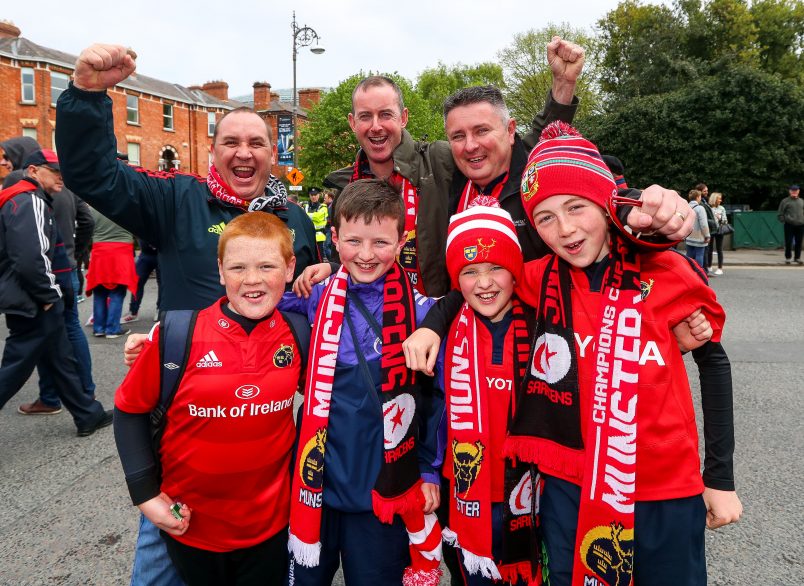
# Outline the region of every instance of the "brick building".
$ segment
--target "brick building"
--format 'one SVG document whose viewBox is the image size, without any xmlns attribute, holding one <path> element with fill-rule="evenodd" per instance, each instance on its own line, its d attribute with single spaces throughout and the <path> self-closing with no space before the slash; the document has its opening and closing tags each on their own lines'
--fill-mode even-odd
<svg viewBox="0 0 804 586">
<path fill-rule="evenodd" d="M 186 87 L 146 76 L 137 72 L 107 92 L 112 99 L 118 150 L 127 153 L 131 162 L 153 170 L 176 169 L 205 176 L 209 166 L 209 150 L 216 121 L 227 111 L 246 104 L 228 98 L 228 83 L 216 80 L 199 86 Z M 20 36 L 20 29 L 7 21 L 0 21 L 0 115 L 0 140 L 22 135 L 34 137 L 44 148 L 55 148 L 55 106 L 58 96 L 67 87 L 77 56 L 40 46 Z M 253 106 L 261 116 L 269 120 L 277 137 L 277 116 L 282 112 L 292 112 L 292 106 L 273 99 L 268 83 L 259 82 L 254 84 Z M 306 120 L 306 106 L 320 97 L 318 90 L 300 90 L 299 121 Z M 274 166 L 274 175 L 283 176 L 287 168 Z"/>
</svg>

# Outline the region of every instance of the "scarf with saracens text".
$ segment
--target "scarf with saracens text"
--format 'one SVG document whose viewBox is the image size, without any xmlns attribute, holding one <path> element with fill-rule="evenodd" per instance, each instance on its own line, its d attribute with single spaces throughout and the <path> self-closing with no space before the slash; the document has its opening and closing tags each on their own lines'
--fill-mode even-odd
<svg viewBox="0 0 804 586">
<path fill-rule="evenodd" d="M 212 195 L 217 199 L 229 205 L 235 206 L 247 211 L 258 211 L 262 210 L 269 211 L 287 209 L 287 193 L 283 184 L 275 176 L 270 175 L 263 194 L 249 201 L 243 199 L 234 194 L 230 186 L 223 181 L 214 165 L 210 165 L 207 179 L 207 185 Z"/>
<path fill-rule="evenodd" d="M 420 273 L 417 252 L 417 220 L 419 205 L 419 198 L 418 189 L 406 178 L 394 170 L 387 181 L 401 192 L 405 205 L 405 230 L 407 235 L 405 244 L 399 254 L 398 260 L 411 282 L 420 294 L 426 295 Z M 370 170 L 368 162 L 361 150 L 353 166 L 351 182 L 374 177 Z"/>
<path fill-rule="evenodd" d="M 470 575 L 478 573 L 485 577 L 512 583 L 521 578 L 532 584 L 539 577 L 538 567 L 541 548 L 537 528 L 537 508 L 538 480 L 530 465 L 506 460 L 502 559 L 496 562 L 492 554 L 491 439 L 490 403 L 493 399 L 487 380 L 485 366 L 489 349 L 480 347 L 477 334 L 478 320 L 475 311 L 465 302 L 452 326 L 447 340 L 445 370 L 448 421 L 447 444 L 453 467 L 453 482 L 450 501 L 449 528 L 444 530 L 444 539 L 462 550 L 465 566 Z M 514 388 L 523 380 L 528 361 L 528 331 L 521 302 L 515 298 L 512 309 L 515 359 L 513 376 Z"/>
<path fill-rule="evenodd" d="M 406 368 L 401 344 L 416 329 L 413 287 L 396 262 L 385 276 L 383 305 L 381 379 L 384 443 L 383 462 L 372 493 L 373 511 L 381 522 L 392 523 L 395 515 L 400 516 L 409 534 L 411 565 L 405 570 L 403 581 L 404 586 L 436 586 L 440 580 L 441 530 L 435 515 L 422 513 L 424 502 L 417 458 L 419 391 L 413 372 Z M 311 352 L 305 390 L 304 412 L 292 480 L 289 551 L 297 563 L 309 567 L 318 566 L 320 557 L 320 531 L 323 496 L 324 458 L 328 429 L 329 410 L 340 337 L 342 333 L 347 299 L 348 274 L 343 265 L 331 279 L 319 302 L 311 342 Z"/>
<path fill-rule="evenodd" d="M 596 333 L 594 389 L 588 389 L 591 404 L 588 411 L 581 412 L 577 361 L 572 323 L 571 280 L 568 264 L 554 255 L 547 266 L 540 295 L 537 325 L 531 350 L 529 369 L 515 396 L 505 450 L 507 455 L 558 470 L 582 486 L 574 559 L 573 585 L 583 585 L 593 579 L 606 586 L 628 586 L 632 580 L 634 541 L 634 498 L 636 479 L 637 401 L 641 323 L 640 263 L 638 254 L 629 248 L 624 238 L 615 234 L 601 291 L 600 323 Z"/>
</svg>

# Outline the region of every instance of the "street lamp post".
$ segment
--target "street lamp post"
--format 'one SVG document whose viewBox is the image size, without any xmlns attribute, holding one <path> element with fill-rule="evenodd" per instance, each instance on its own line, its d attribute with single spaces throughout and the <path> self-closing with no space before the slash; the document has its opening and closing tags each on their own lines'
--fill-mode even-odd
<svg viewBox="0 0 804 586">
<path fill-rule="evenodd" d="M 318 45 L 320 38 L 317 32 L 313 29 L 305 25 L 301 27 L 298 26 L 295 17 L 295 11 L 293 11 L 292 29 L 293 35 L 293 50 L 292 54 L 293 60 L 293 136 L 294 140 L 293 147 L 293 167 L 297 168 L 298 136 L 297 118 L 298 106 L 297 83 L 297 56 L 299 48 L 309 46 L 315 42 L 315 46 L 310 48 L 313 54 L 321 54 L 326 50 Z"/>
</svg>

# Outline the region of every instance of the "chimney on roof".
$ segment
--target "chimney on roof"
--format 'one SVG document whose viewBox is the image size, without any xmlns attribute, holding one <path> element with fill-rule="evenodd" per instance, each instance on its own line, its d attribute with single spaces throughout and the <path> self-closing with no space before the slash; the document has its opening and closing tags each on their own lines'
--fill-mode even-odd
<svg viewBox="0 0 804 586">
<path fill-rule="evenodd" d="M 270 109 L 271 95 L 271 85 L 267 82 L 255 82 L 253 85 L 253 106 L 256 111 L 262 111 Z"/>
<path fill-rule="evenodd" d="M 321 95 L 320 89 L 317 88 L 299 89 L 299 106 L 308 111 L 313 105 L 320 103 Z"/>
<path fill-rule="evenodd" d="M 205 83 L 201 88 L 204 91 L 216 98 L 223 101 L 228 101 L 228 82 L 217 80 Z"/>
<path fill-rule="evenodd" d="M 273 102 L 279 102 L 280 100 L 280 96 L 278 92 L 273 92 L 273 90 L 270 94 L 270 100 Z"/>
<path fill-rule="evenodd" d="M 7 20 L 0 20 L 0 38 L 18 38 L 21 33 L 20 29 L 16 26 L 11 21 Z"/>
</svg>

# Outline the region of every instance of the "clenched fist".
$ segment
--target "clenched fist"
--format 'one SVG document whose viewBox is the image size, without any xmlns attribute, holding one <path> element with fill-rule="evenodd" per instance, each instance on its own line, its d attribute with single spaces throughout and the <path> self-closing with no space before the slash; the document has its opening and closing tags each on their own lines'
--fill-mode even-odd
<svg viewBox="0 0 804 586">
<path fill-rule="evenodd" d="M 76 62 L 73 84 L 79 89 L 90 91 L 102 91 L 112 87 L 129 77 L 136 70 L 135 55 L 131 50 L 119 45 L 95 44 L 82 51 Z"/>
</svg>

